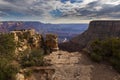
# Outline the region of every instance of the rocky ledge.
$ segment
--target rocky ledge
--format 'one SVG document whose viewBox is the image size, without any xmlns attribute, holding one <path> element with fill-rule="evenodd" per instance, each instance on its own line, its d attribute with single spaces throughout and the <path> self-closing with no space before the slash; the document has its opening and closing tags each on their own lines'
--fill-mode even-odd
<svg viewBox="0 0 120 80">
<path fill-rule="evenodd" d="M 45 60 L 47 60 L 50 64 L 51 62 L 52 66 L 40 68 L 31 68 L 37 70 L 37 72 L 34 72 L 30 79 L 28 80 L 120 80 L 120 74 L 115 71 L 112 67 L 105 64 L 98 64 L 91 61 L 86 55 L 79 52 L 74 52 L 70 53 L 65 51 L 55 51 L 57 52 L 53 52 L 49 55 L 45 56 Z"/>
</svg>

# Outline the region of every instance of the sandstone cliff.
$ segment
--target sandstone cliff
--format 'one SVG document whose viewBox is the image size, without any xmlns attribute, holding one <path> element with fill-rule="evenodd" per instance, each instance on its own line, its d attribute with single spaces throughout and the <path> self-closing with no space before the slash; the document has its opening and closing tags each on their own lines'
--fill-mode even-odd
<svg viewBox="0 0 120 80">
<path fill-rule="evenodd" d="M 13 35 L 14 35 L 14 40 L 16 44 L 16 48 L 15 53 L 23 52 L 23 51 L 27 50 L 31 50 L 33 48 L 41 48 L 41 41 L 42 35 L 36 33 L 34 29 L 29 29 L 31 30 L 25 30 L 13 31 L 9 32 Z"/>
<path fill-rule="evenodd" d="M 120 21 L 109 21 L 105 20 L 107 21 L 92 21 L 90 22 L 88 30 L 87 30 L 83 33 L 82 34 L 77 36 L 78 37 L 75 37 L 70 41 L 75 44 L 79 44 L 80 49 L 81 48 L 85 48 L 92 40 L 99 39 L 103 39 L 111 37 L 117 37 L 115 38 L 120 37 Z"/>
<path fill-rule="evenodd" d="M 49 34 L 47 34 L 46 37 L 46 45 L 52 49 L 53 51 L 57 51 L 59 49 L 58 46 L 58 39 L 57 35 Z"/>
<path fill-rule="evenodd" d="M 10 34 L 13 35 L 14 35 L 14 40 L 16 44 L 16 48 L 15 53 L 17 54 L 26 50 L 30 50 L 34 48 L 42 48 L 46 47 L 51 49 L 52 51 L 57 50 L 58 50 L 58 44 L 57 40 L 58 40 L 57 36 L 53 34 L 47 34 L 46 36 L 46 40 L 45 37 L 44 39 L 42 35 L 37 33 L 34 29 L 29 29 L 27 30 L 23 30 L 11 31 Z M 49 44 L 51 45 L 48 45 Z"/>
</svg>

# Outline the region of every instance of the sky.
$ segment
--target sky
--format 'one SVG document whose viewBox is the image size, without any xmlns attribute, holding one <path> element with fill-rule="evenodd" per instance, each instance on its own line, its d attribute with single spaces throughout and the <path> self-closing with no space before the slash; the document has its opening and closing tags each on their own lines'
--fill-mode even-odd
<svg viewBox="0 0 120 80">
<path fill-rule="evenodd" d="M 89 21 L 94 20 L 119 20 L 120 18 L 120 0 L 0 0 L 0 21 L 38 21 L 46 23 L 89 23 Z"/>
</svg>

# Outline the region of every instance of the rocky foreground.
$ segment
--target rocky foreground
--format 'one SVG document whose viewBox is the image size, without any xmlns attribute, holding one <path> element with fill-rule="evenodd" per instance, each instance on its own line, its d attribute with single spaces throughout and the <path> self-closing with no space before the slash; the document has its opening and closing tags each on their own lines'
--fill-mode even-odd
<svg viewBox="0 0 120 80">
<path fill-rule="evenodd" d="M 52 66 L 44 68 L 40 68 L 40 71 L 38 71 L 34 73 L 33 74 L 32 79 L 28 79 L 31 80 L 120 80 L 120 74 L 115 71 L 112 67 L 107 65 L 108 64 L 100 64 L 92 62 L 87 56 L 79 52 L 67 53 L 69 52 L 61 51 L 56 51 L 58 52 L 53 52 L 53 53 L 45 57 L 45 58 L 50 64 L 51 62 Z"/>
</svg>

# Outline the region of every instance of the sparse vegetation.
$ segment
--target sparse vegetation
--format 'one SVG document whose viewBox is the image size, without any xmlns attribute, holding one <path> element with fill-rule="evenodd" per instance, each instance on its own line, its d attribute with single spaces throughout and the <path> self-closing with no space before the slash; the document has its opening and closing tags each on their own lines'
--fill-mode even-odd
<svg viewBox="0 0 120 80">
<path fill-rule="evenodd" d="M 90 55 L 92 59 L 93 60 L 97 62 L 106 61 L 111 63 L 109 64 L 113 64 L 112 65 L 116 70 L 120 72 L 120 38 L 108 38 L 110 39 L 102 40 L 97 40 L 92 42 L 89 49 L 90 51 Z"/>
<path fill-rule="evenodd" d="M 15 50 L 16 45 L 15 44 L 13 35 L 9 34 L 1 34 L 0 37 L 0 55 L 6 55 L 7 57 L 7 54 L 9 58 L 10 57 L 12 57 Z M 12 56 L 10 56 L 10 55 L 11 55 Z"/>
<path fill-rule="evenodd" d="M 11 64 L 10 65 L 11 61 L 5 58 L 1 57 L 0 58 L 0 80 L 9 80 L 7 79 L 11 80 L 15 80 L 15 74 L 18 72 L 19 68 L 16 64 L 16 66 Z"/>
<path fill-rule="evenodd" d="M 25 78 L 27 78 L 31 76 L 33 72 L 32 70 L 29 70 L 24 72 Z"/>
<path fill-rule="evenodd" d="M 40 49 L 35 49 L 33 50 L 29 53 L 24 55 L 21 59 L 20 64 L 23 66 L 21 67 L 25 67 L 38 66 L 43 66 L 44 64 L 43 58 L 44 54 L 44 51 Z"/>
<path fill-rule="evenodd" d="M 45 64 L 43 60 L 43 58 L 46 53 L 47 50 L 48 52 L 48 50 L 45 46 L 44 44 L 43 47 L 39 48 L 35 48 L 31 50 L 28 50 L 28 49 L 23 52 L 22 52 L 16 56 L 19 56 L 17 57 L 13 55 L 15 55 L 15 51 L 16 47 L 17 47 L 21 44 L 19 43 L 16 44 L 14 40 L 14 35 L 10 34 L 0 34 L 0 80 L 15 80 L 15 76 L 17 72 L 18 74 L 19 69 L 22 68 L 30 67 L 35 66 L 44 66 Z M 18 37 L 21 39 L 19 40 L 23 40 L 25 37 L 27 40 L 29 35 L 25 34 L 27 35 L 22 36 Z M 11 64 L 14 62 L 12 61 L 16 61 L 19 65 L 22 65 L 20 66 Z M 28 76 L 32 73 L 28 71 L 28 72 L 25 73 L 25 76 Z M 19 57 L 19 59 L 15 59 L 17 58 Z M 30 42 L 32 43 L 31 40 Z"/>
<path fill-rule="evenodd" d="M 46 63 L 45 63 L 44 59 L 44 55 L 46 55 L 50 53 L 51 49 L 50 47 L 53 47 L 54 43 L 51 42 L 53 41 L 48 42 L 49 44 L 53 46 L 51 46 L 49 47 L 44 40 L 43 36 L 34 32 L 31 30 L 26 31 L 22 30 L 24 31 L 12 31 L 11 33 L 7 33 L 3 34 L 2 32 L 0 35 L 0 80 L 14 80 L 16 75 L 16 78 L 19 78 L 19 73 L 24 76 L 27 77 L 31 75 L 31 74 L 32 73 L 25 69 L 28 69 L 28 67 L 32 67 L 35 66 L 33 67 L 46 66 L 50 64 Z M 46 39 L 50 39 L 49 38 L 53 40 L 55 40 L 50 37 L 51 36 L 53 36 L 51 37 L 56 38 L 56 36 L 52 35 L 51 35 Z M 18 73 L 17 75 L 15 74 Z M 56 42 L 55 44 L 57 44 Z M 35 35 L 32 35 L 33 34 Z M 25 72 L 26 71 L 28 72 Z"/>
<path fill-rule="evenodd" d="M 0 34 L 0 80 L 9 80 L 7 79 L 12 80 L 16 79 L 15 78 L 15 74 L 18 72 L 19 68 L 19 67 L 12 64 L 11 64 L 14 58 L 14 54 L 13 54 L 15 50 L 16 45 L 15 44 L 13 35 L 9 34 Z"/>
</svg>

